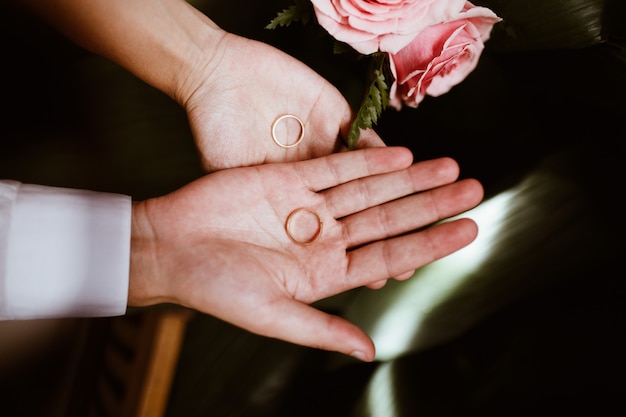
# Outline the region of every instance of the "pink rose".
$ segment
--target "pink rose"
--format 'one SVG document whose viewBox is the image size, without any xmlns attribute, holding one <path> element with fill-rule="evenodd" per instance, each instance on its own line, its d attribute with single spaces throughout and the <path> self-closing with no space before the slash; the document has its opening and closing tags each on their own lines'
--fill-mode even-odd
<svg viewBox="0 0 626 417">
<path fill-rule="evenodd" d="M 379 51 L 393 53 L 397 52 L 410 43 L 417 34 L 427 26 L 449 20 L 452 16 L 456 16 L 463 7 L 465 0 L 311 0 L 319 24 L 331 35 L 337 40 L 347 43 L 357 51 L 366 55 Z"/>
<path fill-rule="evenodd" d="M 389 54 L 391 71 L 395 79 L 390 89 L 390 106 L 400 110 L 403 104 L 416 108 L 426 95 L 435 97 L 443 94 L 462 81 L 474 70 L 495 23 L 502 20 L 488 8 L 474 6 L 471 2 L 466 2 L 462 11 L 452 20 L 425 28 L 411 43 L 396 54 Z"/>
</svg>

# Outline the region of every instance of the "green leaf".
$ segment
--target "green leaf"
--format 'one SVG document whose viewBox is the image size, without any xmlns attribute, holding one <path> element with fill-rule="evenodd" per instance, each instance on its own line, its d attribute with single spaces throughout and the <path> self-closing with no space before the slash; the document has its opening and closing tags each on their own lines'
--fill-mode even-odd
<svg viewBox="0 0 626 417">
<path fill-rule="evenodd" d="M 289 26 L 292 22 L 302 21 L 303 25 L 307 24 L 311 17 L 312 9 L 309 1 L 301 0 L 296 0 L 295 4 L 279 12 L 275 18 L 271 20 L 269 24 L 265 26 L 265 29 L 274 29 L 280 26 L 285 27 Z"/>
<path fill-rule="evenodd" d="M 333 53 L 336 54 L 343 54 L 349 52 L 353 50 L 352 47 L 345 43 L 337 41 L 336 40 L 333 44 Z"/>
<path fill-rule="evenodd" d="M 383 67 L 385 64 L 385 54 L 379 53 L 373 54 L 373 63 L 370 75 L 370 80 L 365 94 L 354 121 L 351 126 L 348 138 L 348 145 L 350 149 L 354 149 L 360 137 L 360 130 L 371 128 L 377 123 L 383 111 L 387 108 L 389 100 L 388 86 L 386 82 Z"/>
</svg>

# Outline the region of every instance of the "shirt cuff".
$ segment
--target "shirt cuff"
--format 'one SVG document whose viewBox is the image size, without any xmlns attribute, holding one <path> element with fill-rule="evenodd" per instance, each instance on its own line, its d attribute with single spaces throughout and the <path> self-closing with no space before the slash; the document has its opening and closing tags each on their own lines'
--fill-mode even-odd
<svg viewBox="0 0 626 417">
<path fill-rule="evenodd" d="M 0 315 L 5 315 L 4 319 L 24 319 L 66 317 L 92 317 L 121 315 L 126 311 L 128 291 L 132 202 L 130 196 L 34 185 L 19 184 L 10 216 L 6 246 L 4 293 L 4 306 L 0 306 Z"/>
</svg>

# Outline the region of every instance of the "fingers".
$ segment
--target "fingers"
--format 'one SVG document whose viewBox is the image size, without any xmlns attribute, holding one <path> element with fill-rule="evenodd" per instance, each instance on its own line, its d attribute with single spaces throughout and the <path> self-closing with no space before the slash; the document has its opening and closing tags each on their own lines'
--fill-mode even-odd
<svg viewBox="0 0 626 417">
<path fill-rule="evenodd" d="M 389 279 L 382 279 L 384 280 L 380 280 L 366 284 L 365 286 L 370 289 L 375 290 L 383 288 L 387 283 Z M 416 270 L 412 270 L 405 273 L 398 275 L 394 277 L 393 278 L 397 280 L 406 280 L 410 278 L 414 275 L 415 271 Z"/>
<path fill-rule="evenodd" d="M 390 278 L 409 279 L 415 269 L 454 252 L 472 242 L 477 235 L 477 226 L 473 221 L 466 219 L 446 223 L 401 237 L 397 237 L 469 210 L 479 204 L 483 197 L 483 188 L 477 180 L 467 179 L 414 195 L 372 208 L 348 217 L 340 221 L 348 247 L 360 247 L 356 250 L 348 254 L 351 267 L 356 272 L 355 279 L 360 280 L 373 289 L 383 287 L 378 281 Z M 362 247 L 369 242 L 377 242 Z"/>
<path fill-rule="evenodd" d="M 394 277 L 392 277 L 396 280 L 402 281 L 403 280 L 407 280 L 413 276 L 415 274 L 416 270 L 411 270 L 411 271 L 398 275 Z"/>
<path fill-rule="evenodd" d="M 348 248 L 359 246 L 370 242 L 397 236 L 454 216 L 473 208 L 481 202 L 483 195 L 483 189 L 479 182 L 473 179 L 467 179 L 416 194 L 374 207 L 344 218 L 340 222 L 343 228 L 343 234 L 346 239 Z"/>
<path fill-rule="evenodd" d="M 438 159 L 417 163 L 404 170 L 366 178 L 348 183 L 325 191 L 323 194 L 326 198 L 327 206 L 335 218 L 340 218 L 348 215 L 407 195 L 441 186 L 453 182 L 458 178 L 459 172 L 458 164 L 452 158 L 440 158 Z"/>
<path fill-rule="evenodd" d="M 294 168 L 308 188 L 316 192 L 363 177 L 391 172 L 406 168 L 412 164 L 412 155 L 409 149 L 401 147 L 379 147 L 355 151 L 332 154 L 321 158 L 293 163 Z"/>
<path fill-rule="evenodd" d="M 272 305 L 271 314 L 263 320 L 256 320 L 250 330 L 263 335 L 276 338 L 300 345 L 331 351 L 339 352 L 366 361 L 372 361 L 375 356 L 375 349 L 372 340 L 360 328 L 344 319 L 318 310 L 313 307 L 291 299 L 283 299 Z"/>
<path fill-rule="evenodd" d="M 359 282 L 363 285 L 396 276 L 401 276 L 408 271 L 416 269 L 452 253 L 466 246 L 474 240 L 478 231 L 476 223 L 469 219 L 459 219 L 459 220 L 443 223 L 422 231 L 391 239 L 379 241 L 365 246 L 348 253 L 349 262 L 348 279 L 357 286 Z"/>
<path fill-rule="evenodd" d="M 384 280 L 379 280 L 365 285 L 370 289 L 375 290 L 383 288 L 386 284 L 388 280 L 386 279 L 382 279 Z"/>
</svg>

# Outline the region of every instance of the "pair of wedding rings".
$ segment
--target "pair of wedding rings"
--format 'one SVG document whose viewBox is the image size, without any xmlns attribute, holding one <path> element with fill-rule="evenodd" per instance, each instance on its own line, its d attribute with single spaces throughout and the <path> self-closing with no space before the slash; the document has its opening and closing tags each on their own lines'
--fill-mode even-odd
<svg viewBox="0 0 626 417">
<path fill-rule="evenodd" d="M 289 238 L 295 243 L 302 246 L 307 246 L 316 242 L 321 236 L 323 229 L 323 223 L 318 213 L 310 208 L 297 208 L 289 214 L 285 222 L 285 231 Z M 273 123 L 271 127 L 271 135 L 274 142 L 279 146 L 286 149 L 293 148 L 299 145 L 303 141 L 305 128 L 301 119 L 294 115 L 286 114 L 277 118 Z M 300 131 L 297 138 L 293 143 L 289 143 L 285 140 L 280 141 L 277 130 L 278 126 L 282 123 L 288 122 L 290 119 L 295 120 L 299 125 Z M 312 220 L 317 223 L 316 230 L 309 227 L 310 232 L 301 232 L 295 233 L 292 229 L 295 222 L 305 225 L 306 223 L 310 224 Z"/>
</svg>

